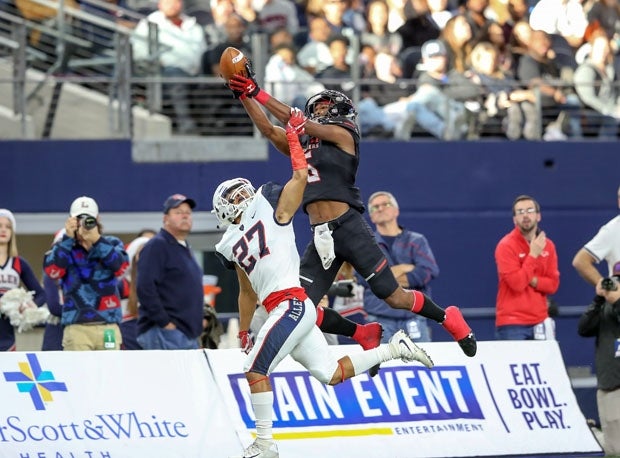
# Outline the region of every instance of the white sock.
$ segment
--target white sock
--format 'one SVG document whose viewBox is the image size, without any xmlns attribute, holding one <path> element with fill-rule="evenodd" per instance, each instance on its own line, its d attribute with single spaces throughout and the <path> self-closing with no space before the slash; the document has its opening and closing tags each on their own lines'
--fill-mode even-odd
<svg viewBox="0 0 620 458">
<path fill-rule="evenodd" d="M 389 361 L 396 358 L 391 354 L 389 344 L 383 344 L 378 347 L 373 349 L 349 355 L 356 375 L 358 375 L 367 371 L 374 366 L 383 362 Z"/>
<path fill-rule="evenodd" d="M 257 439 L 266 440 L 273 440 L 272 429 L 273 392 L 268 390 L 267 392 L 253 393 L 251 395 L 251 401 L 256 419 L 255 424 L 256 425 Z"/>
</svg>

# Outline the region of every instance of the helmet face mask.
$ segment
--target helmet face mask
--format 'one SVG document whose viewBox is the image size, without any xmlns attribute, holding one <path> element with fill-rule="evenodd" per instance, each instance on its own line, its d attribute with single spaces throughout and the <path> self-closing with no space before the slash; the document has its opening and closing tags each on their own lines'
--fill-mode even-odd
<svg viewBox="0 0 620 458">
<path fill-rule="evenodd" d="M 334 90 L 325 90 L 309 98 L 305 106 L 304 112 L 307 117 L 312 120 L 321 123 L 325 123 L 334 118 L 347 118 L 356 121 L 357 113 L 352 102 L 345 94 Z"/>
<path fill-rule="evenodd" d="M 245 210 L 255 196 L 255 190 L 250 181 L 244 178 L 235 178 L 223 182 L 218 186 L 213 196 L 213 209 L 211 212 L 216 214 L 219 223 L 219 227 L 225 227 L 233 223 Z"/>
</svg>

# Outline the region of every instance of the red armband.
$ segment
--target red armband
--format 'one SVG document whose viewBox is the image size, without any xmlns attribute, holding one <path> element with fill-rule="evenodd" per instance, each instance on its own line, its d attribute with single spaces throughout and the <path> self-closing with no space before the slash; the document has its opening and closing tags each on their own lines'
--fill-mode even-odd
<svg viewBox="0 0 620 458">
<path fill-rule="evenodd" d="M 254 99 L 258 102 L 264 106 L 271 97 L 271 95 L 265 91 L 261 89 L 260 89 L 258 93 L 254 96 Z"/>
</svg>

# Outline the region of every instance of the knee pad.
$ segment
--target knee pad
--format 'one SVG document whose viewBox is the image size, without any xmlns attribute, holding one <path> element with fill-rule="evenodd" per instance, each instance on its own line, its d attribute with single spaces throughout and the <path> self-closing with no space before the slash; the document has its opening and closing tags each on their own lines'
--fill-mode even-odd
<svg viewBox="0 0 620 458">
<path fill-rule="evenodd" d="M 385 299 L 395 292 L 399 286 L 390 269 L 386 264 L 386 267 L 377 274 L 368 280 L 370 286 L 373 293 L 380 299 Z"/>
</svg>

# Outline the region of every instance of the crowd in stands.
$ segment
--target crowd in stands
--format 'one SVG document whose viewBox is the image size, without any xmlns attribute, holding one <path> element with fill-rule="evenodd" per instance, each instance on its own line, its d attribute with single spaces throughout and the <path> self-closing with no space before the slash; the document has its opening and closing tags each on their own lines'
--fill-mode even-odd
<svg viewBox="0 0 620 458">
<path fill-rule="evenodd" d="M 176 77 L 219 76 L 219 60 L 222 50 L 232 45 L 265 67 L 254 69 L 275 97 L 297 106 L 319 87 L 341 90 L 359 102 L 370 98 L 372 105 L 392 113 L 396 102 L 397 115 L 381 120 L 361 109 L 360 122 L 363 135 L 403 139 L 424 135 L 450 140 L 478 138 L 482 131 L 510 139 L 558 139 L 590 137 L 617 138 L 620 119 L 617 53 L 620 47 L 620 7 L 616 0 L 511 0 L 504 2 L 492 0 L 161 0 L 111 0 L 104 2 L 115 8 L 90 5 L 99 0 L 82 0 L 80 7 L 126 26 L 131 23 L 118 11 L 133 11 L 144 16 L 133 24 L 132 46 L 135 59 L 153 58 L 155 52 L 148 45 L 148 21 L 158 25 L 160 75 Z M 193 115 L 194 86 L 181 79 L 180 83 L 165 85 L 177 133 L 209 135 L 209 129 L 217 125 L 219 120 L 198 122 Z M 202 107 L 209 117 L 233 118 L 241 112 L 237 103 L 229 98 L 222 83 L 213 90 L 202 87 L 201 96 L 219 100 Z M 252 56 L 252 36 L 265 33 L 267 45 L 260 56 Z M 15 0 L 24 17 L 32 14 L 33 0 Z M 91 28 L 87 38 L 110 42 L 110 36 Z M 420 103 L 436 92 L 443 92 L 442 103 Z M 430 118 L 442 119 L 442 128 L 427 127 Z M 424 44 L 435 43 L 433 55 L 424 51 Z"/>
</svg>

